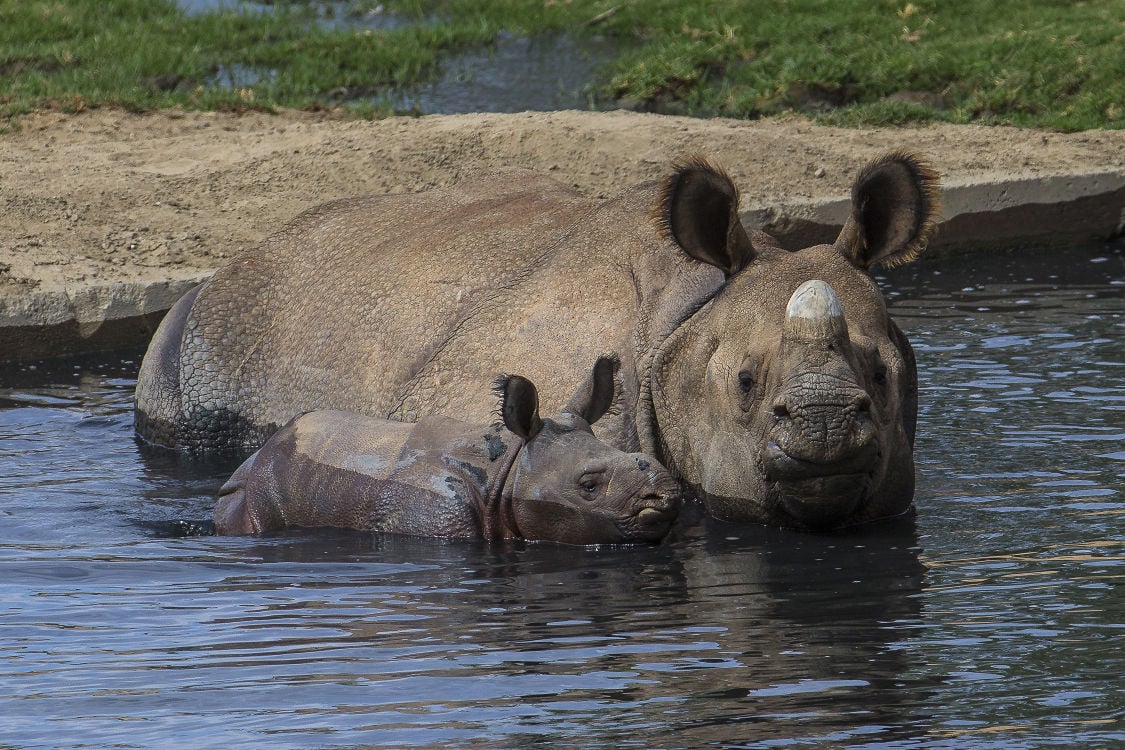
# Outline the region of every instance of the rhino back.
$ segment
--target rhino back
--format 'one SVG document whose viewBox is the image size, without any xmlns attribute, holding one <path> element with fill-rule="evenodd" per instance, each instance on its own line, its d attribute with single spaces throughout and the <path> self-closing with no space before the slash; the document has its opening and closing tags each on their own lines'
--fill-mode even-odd
<svg viewBox="0 0 1125 750">
<path fill-rule="evenodd" d="M 655 348 L 722 286 L 723 276 L 713 267 L 689 260 L 660 230 L 652 214 L 657 201 L 657 185 L 647 183 L 599 204 L 575 220 L 547 244 L 513 283 L 497 283 L 485 292 L 411 374 L 390 417 L 407 421 L 432 413 L 458 414 L 471 421 L 486 420 L 492 407 L 486 388 L 498 372 L 517 372 L 537 385 L 542 412 L 559 412 L 577 388 L 590 362 L 609 350 L 621 357 L 616 407 L 594 427 L 598 437 L 617 448 L 637 451 L 636 418 L 645 374 Z"/>
<path fill-rule="evenodd" d="M 488 422 L 493 406 L 489 387 L 497 372 L 518 372 L 537 384 L 545 412 L 558 411 L 574 391 L 590 361 L 609 350 L 621 356 L 619 408 L 597 426 L 598 435 L 614 446 L 633 451 L 648 444 L 638 440 L 635 419 L 654 347 L 721 287 L 724 275 L 715 267 L 688 259 L 654 219 L 660 192 L 656 182 L 637 186 L 606 202 L 583 198 L 553 180 L 524 172 L 485 176 L 448 189 L 407 196 L 387 196 L 341 201 L 312 210 L 217 273 L 200 293 L 185 325 L 181 381 L 185 406 L 182 444 L 192 450 L 253 449 L 295 414 L 314 409 L 344 409 L 408 422 L 435 413 L 453 414 L 470 422 Z"/>
<path fill-rule="evenodd" d="M 540 252 L 592 205 L 555 181 L 517 171 L 500 179 L 493 177 L 463 183 L 456 188 L 404 196 L 380 196 L 335 202 L 313 209 L 218 271 L 200 293 L 185 326 L 180 382 L 185 406 L 182 443 L 200 448 L 253 448 L 298 412 L 314 409 L 344 408 L 386 417 L 399 409 L 403 389 L 472 310 L 488 304 L 486 298 L 493 290 L 519 282 Z M 225 436 L 233 436 L 233 446 L 213 445 Z"/>
<path fill-rule="evenodd" d="M 431 418 L 413 426 L 344 412 L 320 411 L 296 419 L 273 437 L 256 456 L 245 484 L 245 495 L 261 530 L 289 527 L 334 527 L 429 536 L 473 538 L 481 536 L 481 522 L 477 506 L 485 472 L 473 465 L 474 453 L 461 447 L 472 443 L 477 430 L 466 434 L 464 424 L 445 418 Z"/>
</svg>

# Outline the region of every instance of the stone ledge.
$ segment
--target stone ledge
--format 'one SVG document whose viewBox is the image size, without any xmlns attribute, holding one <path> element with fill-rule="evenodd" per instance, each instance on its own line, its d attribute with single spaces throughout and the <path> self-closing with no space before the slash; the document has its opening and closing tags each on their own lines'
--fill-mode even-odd
<svg viewBox="0 0 1125 750">
<path fill-rule="evenodd" d="M 52 356 L 141 344 L 151 336 L 163 315 L 185 292 L 210 276 L 209 272 L 195 271 L 180 278 L 172 279 L 119 281 L 53 290 L 34 290 L 24 293 L 0 294 L 0 360 L 29 360 Z"/>
<path fill-rule="evenodd" d="M 943 216 L 928 252 L 980 249 L 987 246 L 1025 244 L 1071 244 L 1109 239 L 1121 235 L 1125 229 L 1125 170 L 1100 171 L 1044 176 L 1023 176 L 943 179 Z M 772 207 L 747 207 L 741 212 L 744 221 L 777 237 L 786 247 L 795 248 L 834 241 L 850 210 L 850 198 L 834 197 Z"/>
</svg>

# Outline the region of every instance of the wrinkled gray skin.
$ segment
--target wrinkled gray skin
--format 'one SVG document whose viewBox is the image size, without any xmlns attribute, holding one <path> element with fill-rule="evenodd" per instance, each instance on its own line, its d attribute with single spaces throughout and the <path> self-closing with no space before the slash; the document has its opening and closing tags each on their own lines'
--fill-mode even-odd
<svg viewBox="0 0 1125 750">
<path fill-rule="evenodd" d="M 666 535 L 679 510 L 680 485 L 652 458 L 611 448 L 594 437 L 590 426 L 613 404 L 616 357 L 598 359 L 590 378 L 561 413 L 552 419 L 540 419 L 535 385 L 520 376 L 510 376 L 499 382 L 503 427 L 471 425 L 442 416 L 428 416 L 411 425 L 342 411 L 314 411 L 296 418 L 271 437 L 262 448 L 241 465 L 221 489 L 214 513 L 217 533 L 228 535 L 258 533 L 290 527 L 336 527 L 437 537 L 499 539 L 523 538 L 584 545 L 623 542 L 658 541 Z"/>
<path fill-rule="evenodd" d="M 235 260 L 175 306 L 157 332 L 138 376 L 136 423 L 139 434 L 152 441 L 197 452 L 254 449 L 292 416 L 311 409 L 346 409 L 406 422 L 439 412 L 480 422 L 492 407 L 482 396 L 495 371 L 522 371 L 537 384 L 546 409 L 555 411 L 575 388 L 574 375 L 603 350 L 621 351 L 623 390 L 614 414 L 598 424 L 598 435 L 616 447 L 653 454 L 720 518 L 829 529 L 902 513 L 912 504 L 916 374 L 911 346 L 890 318 L 869 269 L 911 261 L 925 245 L 937 210 L 937 177 L 912 154 L 891 153 L 867 166 L 854 182 L 852 214 L 835 242 L 788 253 L 766 234 L 745 229 L 739 220 L 737 191 L 726 174 L 698 160 L 676 167 L 664 181 L 642 184 L 606 201 L 588 199 L 545 177 L 521 171 L 481 177 L 442 191 L 341 201 L 313 209 Z M 806 304 L 789 305 L 799 286 L 812 279 L 825 282 Z"/>
</svg>

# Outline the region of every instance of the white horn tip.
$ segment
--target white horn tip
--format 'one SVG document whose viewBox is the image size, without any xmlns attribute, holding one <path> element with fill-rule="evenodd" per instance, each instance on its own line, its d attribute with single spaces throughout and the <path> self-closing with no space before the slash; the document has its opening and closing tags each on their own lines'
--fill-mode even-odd
<svg viewBox="0 0 1125 750">
<path fill-rule="evenodd" d="M 786 309 L 786 318 L 813 318 L 818 319 L 843 317 L 843 309 L 838 297 L 830 285 L 821 280 L 814 279 L 802 283 L 791 296 Z"/>
</svg>

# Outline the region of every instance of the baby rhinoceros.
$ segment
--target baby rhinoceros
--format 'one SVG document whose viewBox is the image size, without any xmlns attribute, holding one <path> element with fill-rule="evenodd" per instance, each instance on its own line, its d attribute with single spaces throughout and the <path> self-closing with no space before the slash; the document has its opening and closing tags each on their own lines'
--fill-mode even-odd
<svg viewBox="0 0 1125 750">
<path fill-rule="evenodd" d="M 336 527 L 436 537 L 498 539 L 521 538 L 583 545 L 615 542 L 660 541 L 678 514 L 681 498 L 679 484 L 653 458 L 612 448 L 596 438 L 590 428 L 614 403 L 618 359 L 604 355 L 597 360 L 587 380 L 557 417 L 540 419 L 536 386 L 521 376 L 503 376 L 496 383 L 503 425 L 476 426 L 442 416 L 428 416 L 415 423 L 400 423 L 343 411 L 313 411 L 293 419 L 236 470 L 221 490 L 214 514 L 217 533 L 228 535 L 259 533 L 289 527 Z"/>
</svg>

